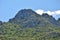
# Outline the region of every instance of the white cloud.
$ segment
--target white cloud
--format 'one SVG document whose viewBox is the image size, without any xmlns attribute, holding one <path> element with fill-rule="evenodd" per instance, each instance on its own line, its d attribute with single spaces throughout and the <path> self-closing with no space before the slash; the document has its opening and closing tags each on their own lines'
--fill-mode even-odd
<svg viewBox="0 0 60 40">
<path fill-rule="evenodd" d="M 36 10 L 35 12 L 41 15 L 44 13 L 46 13 L 53 16 L 56 15 L 60 14 L 60 10 L 54 11 L 47 11 L 39 9 L 40 10 Z"/>
<path fill-rule="evenodd" d="M 41 15 L 43 14 L 44 10 L 38 9 L 40 10 L 36 10 L 37 13 Z"/>
<path fill-rule="evenodd" d="M 52 11 L 48 11 L 50 10 L 46 11 L 41 9 L 34 11 L 38 14 L 43 15 L 41 14 L 46 13 L 50 15 L 51 15 L 56 19 L 60 18 L 60 10 Z"/>
<path fill-rule="evenodd" d="M 54 12 L 57 14 L 60 14 L 60 10 L 58 10 Z"/>
</svg>

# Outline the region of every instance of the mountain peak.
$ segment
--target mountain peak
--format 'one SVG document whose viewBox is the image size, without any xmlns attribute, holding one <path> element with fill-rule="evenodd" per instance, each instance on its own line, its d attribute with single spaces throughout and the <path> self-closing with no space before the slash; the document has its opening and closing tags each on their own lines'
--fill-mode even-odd
<svg viewBox="0 0 60 40">
<path fill-rule="evenodd" d="M 30 15 L 37 14 L 31 9 L 24 9 L 20 10 L 16 15 L 15 18 L 23 19 L 30 16 Z"/>
<path fill-rule="evenodd" d="M 35 26 L 40 22 L 36 20 L 39 20 L 37 19 L 39 18 L 35 17 L 39 15 L 34 11 L 30 9 L 23 9 L 19 11 L 14 18 L 10 19 L 9 22 L 16 23 L 17 24 L 21 24 L 22 26 L 29 27 Z"/>
<path fill-rule="evenodd" d="M 43 13 L 42 16 L 48 17 L 52 17 L 52 16 L 46 13 Z"/>
</svg>

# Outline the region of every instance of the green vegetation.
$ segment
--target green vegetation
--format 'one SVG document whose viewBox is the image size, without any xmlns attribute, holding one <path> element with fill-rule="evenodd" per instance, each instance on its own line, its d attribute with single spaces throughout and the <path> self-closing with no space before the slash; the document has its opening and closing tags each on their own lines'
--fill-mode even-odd
<svg viewBox="0 0 60 40">
<path fill-rule="evenodd" d="M 47 24 L 45 27 L 36 26 L 38 27 L 29 27 L 23 28 L 20 26 L 15 24 L 9 23 L 5 23 L 2 25 L 0 25 L 0 40 L 60 40 L 60 28 L 59 30 L 60 27 L 54 27 L 51 25 L 48 26 Z M 50 26 L 50 27 L 49 28 L 49 26 Z"/>
</svg>

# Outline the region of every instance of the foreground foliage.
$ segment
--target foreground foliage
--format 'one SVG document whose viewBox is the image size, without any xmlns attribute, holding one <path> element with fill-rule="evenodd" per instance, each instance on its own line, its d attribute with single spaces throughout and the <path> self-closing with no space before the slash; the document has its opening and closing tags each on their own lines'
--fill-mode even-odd
<svg viewBox="0 0 60 40">
<path fill-rule="evenodd" d="M 0 40 L 60 40 L 60 27 L 54 27 L 51 25 L 47 25 L 44 27 L 36 26 L 38 27 L 29 27 L 23 28 L 20 26 L 15 24 L 9 23 L 5 23 L 2 25 L 0 25 Z M 49 26 L 50 26 L 50 27 L 49 28 Z"/>
</svg>

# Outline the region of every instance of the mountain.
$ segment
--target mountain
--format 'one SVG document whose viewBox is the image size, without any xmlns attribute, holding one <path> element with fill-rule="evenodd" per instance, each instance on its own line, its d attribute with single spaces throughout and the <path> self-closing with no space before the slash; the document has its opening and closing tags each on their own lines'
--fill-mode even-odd
<svg viewBox="0 0 60 40">
<path fill-rule="evenodd" d="M 45 26 L 47 24 L 52 24 L 56 26 L 60 26 L 59 22 L 56 20 L 54 19 L 56 18 L 54 18 L 46 13 L 47 14 L 40 15 L 33 11 L 34 10 L 28 9 L 23 9 L 21 10 L 17 13 L 15 17 L 9 20 L 10 23 L 19 24 L 20 26 L 27 27 L 34 27 L 38 25 L 43 26 Z"/>
<path fill-rule="evenodd" d="M 39 21 L 37 17 L 38 17 L 38 14 L 32 10 L 30 9 L 24 9 L 22 10 L 21 10 L 17 13 L 15 17 L 9 20 L 9 22 L 17 24 L 20 24 L 21 26 L 30 27 L 37 26 L 35 25 L 39 24 Z"/>
<path fill-rule="evenodd" d="M 60 21 L 59 23 L 60 19 L 56 20 L 54 20 L 56 19 L 46 13 L 44 13 L 41 15 L 37 14 L 36 12 L 31 9 L 23 9 L 21 10 L 16 14 L 14 18 L 9 19 L 9 21 L 8 22 L 4 22 L 0 21 L 0 40 L 60 40 Z"/>
</svg>

